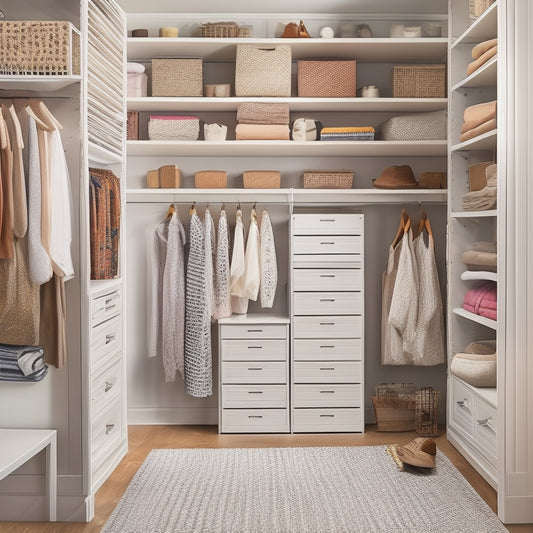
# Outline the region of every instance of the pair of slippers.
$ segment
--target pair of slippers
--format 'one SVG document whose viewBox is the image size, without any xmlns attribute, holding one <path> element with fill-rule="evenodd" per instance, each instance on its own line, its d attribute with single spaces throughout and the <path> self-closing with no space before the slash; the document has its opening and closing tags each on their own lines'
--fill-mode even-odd
<svg viewBox="0 0 533 533">
<path fill-rule="evenodd" d="M 395 444 L 387 446 L 387 451 L 402 471 L 405 464 L 417 467 L 427 468 L 431 468 L 435 467 L 436 449 L 436 444 L 433 439 L 425 437 L 418 437 L 404 446 Z"/>
</svg>

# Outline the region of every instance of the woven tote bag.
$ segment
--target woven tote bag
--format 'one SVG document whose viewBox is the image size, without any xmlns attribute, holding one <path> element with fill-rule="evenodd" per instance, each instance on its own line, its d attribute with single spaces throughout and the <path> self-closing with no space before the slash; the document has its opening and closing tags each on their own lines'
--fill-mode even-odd
<svg viewBox="0 0 533 533">
<path fill-rule="evenodd" d="M 447 112 L 443 110 L 439 111 L 426 113 L 415 113 L 392 117 L 381 125 L 379 129 L 379 138 L 382 140 L 395 141 L 418 140 L 446 140 L 447 136 Z"/>
<path fill-rule="evenodd" d="M 291 97 L 291 65 L 292 57 L 290 45 L 268 45 L 238 44 L 236 55 L 235 92 L 236 96 L 264 96 Z"/>
</svg>

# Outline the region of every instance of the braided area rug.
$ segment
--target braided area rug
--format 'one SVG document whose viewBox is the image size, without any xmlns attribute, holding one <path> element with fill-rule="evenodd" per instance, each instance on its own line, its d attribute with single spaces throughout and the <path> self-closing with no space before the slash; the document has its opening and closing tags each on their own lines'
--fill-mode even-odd
<svg viewBox="0 0 533 533">
<path fill-rule="evenodd" d="M 181 449 L 153 450 L 139 469 L 103 529 L 102 533 L 273 533 L 402 532 L 494 533 L 507 531 L 492 511 L 444 455 L 438 451 L 435 469 L 428 472 L 413 469 L 400 471 L 383 446 L 351 447 L 318 447 L 234 449 Z"/>
</svg>

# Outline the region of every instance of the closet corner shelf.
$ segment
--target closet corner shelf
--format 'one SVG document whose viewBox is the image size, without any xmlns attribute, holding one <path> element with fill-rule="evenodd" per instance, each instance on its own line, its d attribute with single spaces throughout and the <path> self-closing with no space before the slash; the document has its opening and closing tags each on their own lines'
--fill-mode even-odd
<svg viewBox="0 0 533 533">
<path fill-rule="evenodd" d="M 105 165 L 112 164 L 117 164 L 122 163 L 123 159 L 120 155 L 114 153 L 94 143 L 89 141 L 88 144 L 88 155 L 89 165 L 96 164 L 101 164 Z"/>
<path fill-rule="evenodd" d="M 452 91 L 459 91 L 465 88 L 490 87 L 495 87 L 497 83 L 497 57 L 494 57 L 485 64 L 470 75 L 452 87 Z"/>
<path fill-rule="evenodd" d="M 461 308 L 454 308 L 453 313 L 466 319 L 492 329 L 495 330 L 497 329 L 497 321 L 484 317 L 478 315 L 465 310 Z"/>
<path fill-rule="evenodd" d="M 80 82 L 82 78 L 78 75 L 66 76 L 37 75 L 17 76 L 5 76 L 0 76 L 0 87 L 5 90 L 11 90 L 32 91 L 40 93 L 57 92 L 69 86 Z"/>
<path fill-rule="evenodd" d="M 484 210 L 482 211 L 467 211 L 451 212 L 450 217 L 460 219 L 463 218 L 483 218 L 498 217 L 498 210 Z"/>
<path fill-rule="evenodd" d="M 493 281 L 498 282 L 498 275 L 496 272 L 482 271 L 464 271 L 461 275 L 461 279 L 464 281 L 480 280 L 481 281 Z"/>
<path fill-rule="evenodd" d="M 157 141 L 142 140 L 127 142 L 127 156 L 211 156 L 215 157 L 234 156 L 270 156 L 274 157 L 289 156 L 385 156 L 391 157 L 420 156 L 447 156 L 447 141 L 328 141 L 303 142 L 287 141 L 224 141 L 220 142 L 204 141 Z"/>
<path fill-rule="evenodd" d="M 447 108 L 447 98 L 441 98 L 314 98 L 292 97 L 288 98 L 272 97 L 230 97 L 226 98 L 214 97 L 140 97 L 138 98 L 128 98 L 127 105 L 129 111 L 163 112 L 178 111 L 185 111 L 220 112 L 225 111 L 232 112 L 236 111 L 239 105 L 246 102 L 263 103 L 284 103 L 290 106 L 291 111 L 308 111 L 312 112 L 327 111 L 332 112 L 336 111 L 399 112 L 414 112 L 435 111 Z"/>
<path fill-rule="evenodd" d="M 497 31 L 498 1 L 496 1 L 465 30 L 462 35 L 455 39 L 451 45 L 452 49 L 459 44 L 470 43 L 477 43 L 497 37 Z"/>
<path fill-rule="evenodd" d="M 460 143 L 456 144 L 451 147 L 452 152 L 468 151 L 479 150 L 496 150 L 497 142 L 497 131 L 495 128 L 494 130 L 487 132 L 476 137 Z"/>
</svg>

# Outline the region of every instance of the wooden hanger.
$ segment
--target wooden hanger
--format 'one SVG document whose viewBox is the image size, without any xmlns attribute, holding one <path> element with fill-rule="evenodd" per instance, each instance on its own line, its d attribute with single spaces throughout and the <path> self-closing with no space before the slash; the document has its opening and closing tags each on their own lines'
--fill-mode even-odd
<svg viewBox="0 0 533 533">
<path fill-rule="evenodd" d="M 174 205 L 172 204 L 170 204 L 166 214 L 165 219 L 167 219 L 171 217 L 176 213 L 176 209 Z"/>
<path fill-rule="evenodd" d="M 8 136 L 7 125 L 4 118 L 3 117 L 2 108 L 0 108 L 0 148 L 3 149 L 7 148 L 8 145 L 7 140 L 8 142 L 7 134 Z"/>
<path fill-rule="evenodd" d="M 194 201 L 189 210 L 189 215 L 192 216 L 194 214 L 196 214 L 196 206 L 195 208 L 196 201 L 195 203 Z"/>
<path fill-rule="evenodd" d="M 421 212 L 419 224 L 417 229 L 414 233 L 413 238 L 414 238 L 418 237 L 424 228 L 425 227 L 425 223 L 427 220 L 427 214 L 423 209 Z"/>
<path fill-rule="evenodd" d="M 61 124 L 46 106 L 42 100 L 30 100 L 29 104 L 34 111 L 51 130 L 55 129 L 60 130 L 64 128 Z"/>
<path fill-rule="evenodd" d="M 24 110 L 27 114 L 29 116 L 33 118 L 40 129 L 46 131 L 50 131 L 50 129 L 47 124 L 42 121 L 37 115 L 28 103 L 25 107 L 24 105 Z"/>
<path fill-rule="evenodd" d="M 394 248 L 398 245 L 402 238 L 404 234 L 408 232 L 411 226 L 411 221 L 409 215 L 405 209 L 402 209 L 400 218 L 400 222 L 397 233 L 392 243 L 392 247 Z"/>
</svg>

